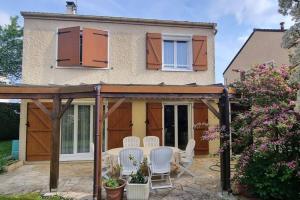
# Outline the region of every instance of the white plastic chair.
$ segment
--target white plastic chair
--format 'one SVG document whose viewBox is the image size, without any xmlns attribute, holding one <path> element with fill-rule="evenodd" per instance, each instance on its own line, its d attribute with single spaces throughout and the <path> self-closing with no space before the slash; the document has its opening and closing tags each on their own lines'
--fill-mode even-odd
<svg viewBox="0 0 300 200">
<path fill-rule="evenodd" d="M 180 156 L 181 157 L 180 159 L 179 166 L 181 170 L 181 172 L 177 175 L 178 179 L 184 172 L 186 172 L 192 176 L 194 177 L 194 175 L 189 169 L 190 166 L 192 165 L 194 156 L 195 141 L 194 139 L 190 139 L 188 142 L 187 147 L 186 145 L 186 150 L 181 153 Z"/>
<path fill-rule="evenodd" d="M 143 158 L 143 152 L 141 149 L 137 148 L 125 148 L 119 152 L 119 158 L 120 164 L 122 167 L 121 175 L 124 176 L 129 176 L 132 172 L 135 173 L 136 173 L 139 167 L 139 164 L 142 162 Z M 130 160 L 130 157 L 133 157 L 136 162 L 137 162 L 135 166 L 133 160 Z"/>
<path fill-rule="evenodd" d="M 143 143 L 144 147 L 159 147 L 159 141 L 160 143 L 159 138 L 160 137 L 154 136 L 147 136 L 143 138 Z"/>
<path fill-rule="evenodd" d="M 135 136 L 127 136 L 129 137 L 125 137 L 123 140 L 123 147 L 140 147 L 140 138 Z"/>
<path fill-rule="evenodd" d="M 151 188 L 153 189 L 168 188 L 172 187 L 172 184 L 170 176 L 171 168 L 171 163 L 173 152 L 172 148 L 166 147 L 159 147 L 152 150 L 151 149 L 150 156 L 150 180 Z M 152 182 L 155 181 L 161 181 L 163 180 L 169 180 L 169 184 L 156 186 L 153 186 Z M 153 180 L 151 179 L 155 176 L 161 176 L 161 179 L 157 179 Z M 164 175 L 165 176 L 169 177 L 164 179 Z"/>
</svg>

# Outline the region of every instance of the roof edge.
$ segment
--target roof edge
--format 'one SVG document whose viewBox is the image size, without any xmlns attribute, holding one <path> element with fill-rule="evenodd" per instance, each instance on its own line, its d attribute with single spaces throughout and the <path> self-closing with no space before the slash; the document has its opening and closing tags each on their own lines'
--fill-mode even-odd
<svg viewBox="0 0 300 200">
<path fill-rule="evenodd" d="M 117 23 L 122 24 L 145 25 L 150 25 L 171 26 L 188 27 L 201 28 L 212 29 L 216 29 L 217 24 L 215 23 L 201 22 L 181 21 L 169 20 L 149 19 L 137 18 L 117 17 L 103 16 L 87 15 L 69 14 L 53 13 L 37 12 L 33 12 L 21 11 L 21 15 L 26 19 L 53 19 L 58 20 L 75 21 L 73 20 L 80 21 L 100 21 L 103 23 Z"/>
</svg>

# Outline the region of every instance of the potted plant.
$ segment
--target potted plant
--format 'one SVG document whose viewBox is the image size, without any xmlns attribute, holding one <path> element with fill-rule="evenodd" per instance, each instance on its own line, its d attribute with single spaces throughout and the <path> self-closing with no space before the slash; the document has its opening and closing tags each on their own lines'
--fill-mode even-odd
<svg viewBox="0 0 300 200">
<path fill-rule="evenodd" d="M 111 168 L 111 170 L 109 178 L 104 181 L 103 186 L 104 187 L 106 192 L 107 200 L 122 200 L 123 198 L 124 189 L 126 185 L 126 180 L 120 178 L 121 165 L 116 165 Z"/>
<path fill-rule="evenodd" d="M 149 198 L 150 187 L 149 184 L 149 179 L 147 159 L 145 157 L 141 164 L 140 162 L 139 168 L 136 173 L 132 173 L 129 178 L 127 184 L 126 189 L 127 187 L 127 199 L 130 200 L 145 200 Z M 131 157 L 130 159 L 134 161 L 132 162 L 135 164 L 137 164 L 134 158 Z"/>
</svg>

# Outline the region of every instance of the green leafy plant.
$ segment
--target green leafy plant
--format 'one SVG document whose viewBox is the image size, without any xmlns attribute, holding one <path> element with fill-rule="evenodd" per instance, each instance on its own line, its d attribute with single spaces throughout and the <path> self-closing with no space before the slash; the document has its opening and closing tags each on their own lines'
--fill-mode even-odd
<svg viewBox="0 0 300 200">
<path fill-rule="evenodd" d="M 110 178 L 106 180 L 105 183 L 106 186 L 112 188 L 116 188 L 120 186 L 120 185 L 117 179 L 113 178 Z"/>
<path fill-rule="evenodd" d="M 139 165 L 139 167 L 136 173 L 134 173 L 132 172 L 130 176 L 130 183 L 137 184 L 144 184 L 148 182 L 148 165 L 147 158 L 144 158 L 142 162 Z M 132 160 L 133 164 L 136 166 L 138 163 L 136 159 L 132 156 L 130 156 L 129 159 Z"/>
</svg>

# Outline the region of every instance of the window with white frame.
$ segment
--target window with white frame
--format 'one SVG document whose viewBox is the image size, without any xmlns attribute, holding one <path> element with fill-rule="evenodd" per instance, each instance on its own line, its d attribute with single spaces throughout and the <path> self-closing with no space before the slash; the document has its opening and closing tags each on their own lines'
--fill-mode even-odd
<svg viewBox="0 0 300 200">
<path fill-rule="evenodd" d="M 164 36 L 163 39 L 163 70 L 180 71 L 188 71 L 192 70 L 192 64 L 191 66 L 192 58 L 191 52 L 192 44 L 191 46 L 192 40 L 193 39 L 189 36 Z"/>
</svg>

